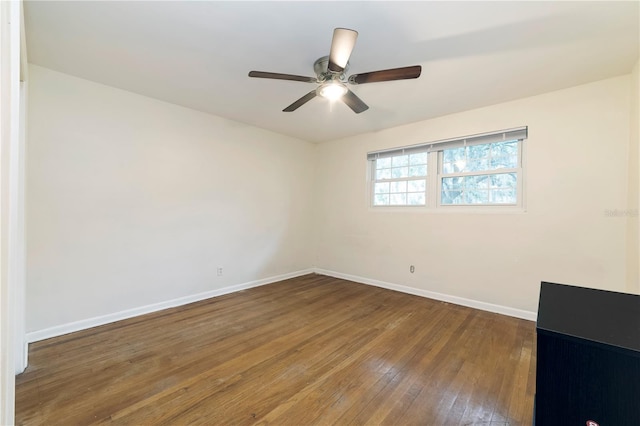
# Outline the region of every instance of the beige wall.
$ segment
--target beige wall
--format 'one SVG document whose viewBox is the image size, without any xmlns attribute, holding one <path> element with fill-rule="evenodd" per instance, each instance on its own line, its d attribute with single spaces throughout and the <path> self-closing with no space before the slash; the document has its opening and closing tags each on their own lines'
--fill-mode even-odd
<svg viewBox="0 0 640 426">
<path fill-rule="evenodd" d="M 27 192 L 27 331 L 40 330 L 308 268 L 312 265 L 311 218 L 314 145 L 309 143 L 84 80 L 36 66 L 30 66 L 30 81 Z M 223 276 L 217 276 L 216 266 L 223 266 Z"/>
<path fill-rule="evenodd" d="M 634 293 L 640 294 L 640 252 L 639 219 L 639 209 L 640 175 L 639 171 L 640 165 L 640 105 L 640 61 L 638 61 L 635 66 L 631 74 L 631 85 L 630 92 L 631 96 L 629 160 L 628 165 L 629 175 L 628 180 L 627 239 L 627 292 Z"/>
<path fill-rule="evenodd" d="M 630 120 L 630 76 L 623 76 L 568 89 L 386 130 L 322 144 L 318 146 L 316 188 L 317 266 L 334 272 L 536 312 L 540 280 L 621 291 L 625 290 L 627 220 L 623 217 L 607 217 L 606 210 L 627 209 L 627 172 Z M 526 143 L 526 212 L 506 214 L 425 213 L 408 210 L 400 212 L 369 208 L 366 152 L 375 150 L 516 127 L 529 126 L 529 137 Z M 415 274 L 409 273 L 409 265 L 416 265 Z"/>
<path fill-rule="evenodd" d="M 629 211 L 637 201 L 637 163 L 628 154 L 638 146 L 637 93 L 637 65 L 634 74 L 382 131 L 315 145 L 31 65 L 27 190 L 27 329 L 28 333 L 313 267 L 372 280 L 534 312 L 541 280 L 623 291 L 633 290 L 633 271 L 637 271 L 637 239 L 630 238 L 638 218 L 606 215 L 606 211 Z M 521 126 L 530 126 L 526 149 L 526 212 L 514 213 L 438 213 L 376 209 L 369 208 L 366 152 L 374 150 Z M 224 276 L 216 276 L 216 266 L 224 266 Z"/>
</svg>

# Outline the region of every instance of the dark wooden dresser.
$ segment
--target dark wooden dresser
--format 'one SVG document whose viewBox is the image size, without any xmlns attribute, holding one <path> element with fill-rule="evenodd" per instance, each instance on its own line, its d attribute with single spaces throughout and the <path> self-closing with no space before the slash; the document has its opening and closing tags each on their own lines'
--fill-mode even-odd
<svg viewBox="0 0 640 426">
<path fill-rule="evenodd" d="M 640 296 L 552 283 L 542 282 L 540 294 L 537 324 L 537 353 L 536 392 L 534 422 L 535 426 L 640 426 Z"/>
</svg>

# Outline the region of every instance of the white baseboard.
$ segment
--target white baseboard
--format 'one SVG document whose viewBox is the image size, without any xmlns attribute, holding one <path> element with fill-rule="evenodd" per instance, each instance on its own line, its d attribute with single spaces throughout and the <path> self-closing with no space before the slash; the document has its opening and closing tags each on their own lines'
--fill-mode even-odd
<svg viewBox="0 0 640 426">
<path fill-rule="evenodd" d="M 315 268 L 313 271 L 318 274 L 339 278 L 359 283 L 370 285 L 437 300 L 482 310 L 527 320 L 532 321 L 536 321 L 538 313 L 474 300 L 446 294 L 400 285 L 363 277 L 351 275 L 323 269 Z"/>
<path fill-rule="evenodd" d="M 314 273 L 315 269 L 307 269 L 262 279 L 226 287 L 183 297 L 114 313 L 73 322 L 27 333 L 26 338 L 28 343 L 34 342 L 110 323 L 166 309 L 184 305 L 218 296 L 268 284 L 308 274 Z"/>
<path fill-rule="evenodd" d="M 268 284 L 312 273 L 339 278 L 359 283 L 370 285 L 437 300 L 532 321 L 536 320 L 537 314 L 533 312 L 464 298 L 400 285 L 363 277 L 346 274 L 318 268 L 311 268 L 303 270 L 239 284 L 149 305 L 73 322 L 27 333 L 26 340 L 30 343 L 130 318 L 207 299 L 214 297 Z"/>
</svg>

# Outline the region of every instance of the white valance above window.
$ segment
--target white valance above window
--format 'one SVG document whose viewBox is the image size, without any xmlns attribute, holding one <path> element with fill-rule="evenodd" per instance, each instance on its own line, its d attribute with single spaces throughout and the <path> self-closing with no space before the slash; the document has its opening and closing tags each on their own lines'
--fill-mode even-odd
<svg viewBox="0 0 640 426">
<path fill-rule="evenodd" d="M 390 157 L 415 153 L 436 151 L 464 146 L 493 143 L 514 140 L 523 140 L 527 138 L 527 126 L 494 132 L 442 140 L 396 148 L 371 152 L 367 153 L 367 160 L 374 160 L 380 158 Z"/>
</svg>

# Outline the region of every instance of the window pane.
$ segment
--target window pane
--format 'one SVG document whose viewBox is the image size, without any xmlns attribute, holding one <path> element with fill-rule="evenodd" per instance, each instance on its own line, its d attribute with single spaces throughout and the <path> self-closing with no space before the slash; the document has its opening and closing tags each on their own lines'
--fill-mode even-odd
<svg viewBox="0 0 640 426">
<path fill-rule="evenodd" d="M 489 145 L 491 144 L 483 144 L 481 145 L 475 145 L 468 147 L 467 148 L 468 157 L 471 159 L 479 159 L 488 157 L 489 153 Z"/>
<path fill-rule="evenodd" d="M 517 204 L 517 173 L 507 173 L 506 174 L 467 176 L 441 179 L 441 204 L 445 205 L 450 204 Z"/>
<path fill-rule="evenodd" d="M 408 199 L 408 204 L 411 205 L 424 205 L 426 204 L 425 199 L 425 194 L 423 193 L 410 193 L 407 195 Z"/>
<path fill-rule="evenodd" d="M 397 168 L 392 168 L 391 171 L 392 178 L 403 178 L 408 177 L 408 167 L 399 167 Z"/>
<path fill-rule="evenodd" d="M 408 191 L 411 192 L 424 192 L 426 188 L 426 180 L 412 180 L 408 182 Z"/>
<path fill-rule="evenodd" d="M 466 172 L 482 170 L 486 170 L 488 163 L 488 159 L 466 159 L 463 154 L 462 156 L 454 161 L 447 162 L 443 160 L 442 170 L 444 174 L 451 173 L 462 173 Z"/>
<path fill-rule="evenodd" d="M 389 157 L 387 158 L 381 158 L 376 160 L 376 168 L 390 168 L 391 166 L 391 158 Z"/>
<path fill-rule="evenodd" d="M 480 175 L 478 176 L 464 176 L 464 185 L 465 189 L 483 189 L 489 187 L 489 175 Z"/>
<path fill-rule="evenodd" d="M 517 168 L 517 156 L 513 156 L 507 157 L 501 156 L 503 157 L 493 157 L 491 160 L 491 169 L 493 170 L 503 168 Z"/>
<path fill-rule="evenodd" d="M 471 160 L 467 161 L 465 165 L 462 168 L 461 172 L 465 172 L 484 171 L 488 169 L 488 160 L 486 159 L 479 159 L 477 160 Z"/>
<path fill-rule="evenodd" d="M 506 174 L 499 174 L 491 175 L 491 188 L 517 188 L 517 178 L 516 173 L 508 173 Z"/>
<path fill-rule="evenodd" d="M 444 174 L 454 173 L 454 168 L 453 163 L 443 163 L 443 167 L 442 165 L 443 170 L 442 170 Z"/>
<path fill-rule="evenodd" d="M 427 172 L 427 168 L 426 164 L 421 166 L 417 166 L 409 167 L 409 171 L 408 175 L 413 177 L 416 176 L 426 176 Z"/>
<path fill-rule="evenodd" d="M 387 168 L 383 169 L 376 170 L 376 180 L 388 179 L 391 178 L 391 169 Z"/>
<path fill-rule="evenodd" d="M 491 154 L 493 157 L 504 156 L 517 156 L 518 150 L 518 141 L 506 141 L 504 142 L 495 143 L 491 144 Z"/>
<path fill-rule="evenodd" d="M 442 163 L 442 171 L 444 174 L 455 173 L 464 173 L 488 170 L 494 170 L 502 168 L 515 168 L 519 166 L 518 151 L 518 141 L 508 141 L 499 143 L 475 145 L 464 147 L 443 150 Z"/>
<path fill-rule="evenodd" d="M 441 204 L 445 205 L 456 204 L 463 204 L 463 192 L 460 190 L 448 190 L 443 188 L 441 194 Z"/>
<path fill-rule="evenodd" d="M 462 202 L 462 198 L 463 178 L 459 177 L 452 178 L 442 178 L 441 183 L 441 204 L 458 204 Z"/>
<path fill-rule="evenodd" d="M 443 162 L 448 163 L 452 163 L 459 160 L 464 160 L 465 158 L 465 148 L 463 147 L 459 147 L 461 148 L 447 149 L 443 150 Z"/>
<path fill-rule="evenodd" d="M 388 205 L 389 203 L 389 195 L 385 194 L 376 194 L 374 197 L 374 205 Z"/>
<path fill-rule="evenodd" d="M 487 204 L 489 201 L 489 191 L 483 190 L 485 191 L 477 190 L 467 190 L 464 192 L 465 196 L 465 204 Z"/>
<path fill-rule="evenodd" d="M 392 166 L 395 167 L 400 166 L 404 166 L 408 165 L 408 155 L 403 155 L 399 156 L 395 156 L 391 158 L 392 160 Z"/>
<path fill-rule="evenodd" d="M 447 163 L 447 167 L 448 171 L 447 173 L 461 173 L 467 171 L 467 161 L 463 159 L 462 159 L 452 163 Z"/>
<path fill-rule="evenodd" d="M 443 178 L 442 180 L 442 184 L 443 188 L 452 189 L 462 189 L 463 187 L 463 177 L 454 177 L 452 178 Z"/>
<path fill-rule="evenodd" d="M 407 181 L 399 181 L 395 182 L 391 182 L 390 191 L 391 193 L 395 193 L 406 192 L 407 190 Z"/>
<path fill-rule="evenodd" d="M 407 194 L 402 193 L 404 194 L 391 194 L 390 197 L 390 205 L 405 205 L 406 203 Z"/>
<path fill-rule="evenodd" d="M 418 165 L 427 164 L 427 158 L 428 154 L 426 152 L 422 152 L 424 153 L 412 154 L 409 157 L 409 165 Z"/>
<path fill-rule="evenodd" d="M 387 182 L 383 182 L 385 183 L 376 183 L 374 189 L 374 193 L 376 194 L 380 194 L 389 193 L 389 183 Z"/>
<path fill-rule="evenodd" d="M 510 189 L 496 189 L 491 191 L 490 194 L 491 199 L 491 203 L 498 204 L 513 204 L 517 203 L 516 188 L 512 188 Z"/>
</svg>

